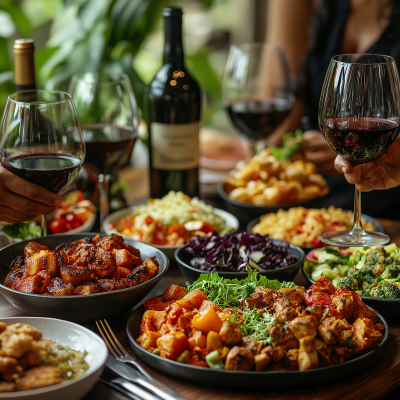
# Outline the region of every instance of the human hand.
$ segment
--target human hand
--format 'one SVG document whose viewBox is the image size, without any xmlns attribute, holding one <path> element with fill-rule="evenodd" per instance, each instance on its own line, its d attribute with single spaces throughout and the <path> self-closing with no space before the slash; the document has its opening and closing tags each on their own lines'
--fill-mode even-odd
<svg viewBox="0 0 400 400">
<path fill-rule="evenodd" d="M 318 173 L 329 175 L 337 175 L 334 165 L 336 154 L 331 148 L 325 140 L 323 136 L 319 131 L 313 130 L 309 130 L 304 133 L 303 145 L 305 150 L 305 154 L 307 161 L 314 163 L 317 167 Z"/>
<path fill-rule="evenodd" d="M 350 163 L 341 156 L 337 156 L 335 162 L 335 167 L 337 171 L 344 173 L 347 181 L 352 184 L 355 184 L 358 190 L 364 192 L 368 192 L 374 190 L 383 190 L 392 188 L 400 185 L 400 139 L 398 138 L 386 152 L 374 161 L 353 167 Z"/>
<path fill-rule="evenodd" d="M 53 212 L 58 205 L 62 203 L 62 197 L 45 189 L 38 185 L 29 182 L 13 174 L 2 166 L 0 162 L 0 220 L 5 222 L 16 223 L 24 221 L 28 221 L 33 219 L 40 214 L 49 214 Z"/>
</svg>

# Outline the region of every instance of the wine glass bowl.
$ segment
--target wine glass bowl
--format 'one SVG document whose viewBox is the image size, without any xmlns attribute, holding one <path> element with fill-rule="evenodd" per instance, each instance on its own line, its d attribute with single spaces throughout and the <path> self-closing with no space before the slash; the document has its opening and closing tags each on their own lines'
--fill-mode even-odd
<svg viewBox="0 0 400 400">
<path fill-rule="evenodd" d="M 124 165 L 128 164 L 138 135 L 138 114 L 135 97 L 128 77 L 124 74 L 105 74 L 83 73 L 74 76 L 70 82 L 69 91 L 76 104 L 82 125 L 83 135 L 86 145 L 86 156 L 84 167 L 90 175 L 97 179 L 100 199 L 100 217 L 101 223 L 108 214 L 108 189 L 110 176 L 118 171 Z"/>
<path fill-rule="evenodd" d="M 285 53 L 283 48 L 271 44 L 257 43 L 247 43 L 240 45 L 232 45 L 230 49 L 224 72 L 222 84 L 222 94 L 223 104 L 236 128 L 249 139 L 254 142 L 262 140 L 270 136 L 284 120 L 291 111 L 294 101 L 294 96 L 291 89 L 288 66 Z"/>
<path fill-rule="evenodd" d="M 397 68 L 395 60 L 388 55 L 362 54 L 348 54 L 338 55 L 332 58 L 325 78 L 319 106 L 319 123 L 321 131 L 332 149 L 355 166 L 375 160 L 385 152 L 393 143 L 400 131 L 400 98 L 399 94 L 400 86 Z M 361 200 L 360 193 L 356 186 L 355 191 L 355 221 L 351 231 L 332 232 L 322 235 L 322 241 L 328 245 L 345 246 L 385 245 L 390 238 L 384 234 L 364 231 L 361 224 Z"/>
<path fill-rule="evenodd" d="M 64 92 L 33 90 L 13 94 L 8 97 L 0 128 L 1 142 L 1 159 L 4 167 L 16 175 L 30 182 L 37 184 L 54 193 L 61 194 L 74 180 L 80 171 L 85 155 L 85 147 L 80 122 L 70 94 Z M 42 216 L 42 234 L 46 235 L 45 216 Z"/>
</svg>

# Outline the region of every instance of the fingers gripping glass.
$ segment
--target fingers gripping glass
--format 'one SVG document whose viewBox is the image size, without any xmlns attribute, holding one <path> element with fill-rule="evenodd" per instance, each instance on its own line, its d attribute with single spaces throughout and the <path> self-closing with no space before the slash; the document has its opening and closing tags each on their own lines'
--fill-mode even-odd
<svg viewBox="0 0 400 400">
<path fill-rule="evenodd" d="M 28 181 L 37 184 L 54 193 L 61 194 L 74 180 L 80 171 L 85 155 L 85 146 L 82 135 L 82 130 L 75 106 L 70 95 L 64 92 L 35 90 L 16 93 L 9 96 L 7 102 L 0 127 L 1 143 L 1 159 L 3 166 L 11 172 Z M 46 237 L 46 216 L 42 215 L 42 234 Z"/>
<path fill-rule="evenodd" d="M 355 166 L 375 160 L 385 152 L 392 145 L 400 130 L 399 116 L 400 110 L 400 102 L 399 93 L 400 85 L 397 67 L 394 59 L 388 56 L 369 54 L 346 54 L 333 57 L 328 68 L 321 95 L 319 107 L 319 122 L 320 128 L 326 140 L 333 150 Z M 361 194 L 356 186 L 355 190 L 354 217 L 354 224 L 350 231 L 329 232 L 322 236 L 322 241 L 328 245 L 347 246 L 381 245 L 386 243 L 391 239 L 383 233 L 365 232 L 361 223 Z"/>
</svg>

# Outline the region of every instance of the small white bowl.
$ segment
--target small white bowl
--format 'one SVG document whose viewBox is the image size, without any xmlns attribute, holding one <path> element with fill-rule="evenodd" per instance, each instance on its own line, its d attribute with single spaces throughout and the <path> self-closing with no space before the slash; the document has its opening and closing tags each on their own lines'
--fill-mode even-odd
<svg viewBox="0 0 400 400">
<path fill-rule="evenodd" d="M 90 232 L 92 229 L 96 221 L 96 216 L 97 216 L 95 204 L 91 203 L 92 207 L 92 212 L 91 214 L 84 224 L 72 230 L 63 233 L 66 234 L 75 234 L 83 232 Z M 55 214 L 51 214 L 53 215 L 47 217 L 48 221 L 49 221 L 53 218 Z M 48 234 L 52 234 L 50 233 L 48 232 Z"/>
<path fill-rule="evenodd" d="M 109 229 L 109 224 L 115 224 L 122 219 L 127 217 L 131 214 L 133 206 L 116 211 L 105 218 L 103 225 L 104 232 L 108 235 L 117 232 L 113 229 Z M 233 229 L 239 229 L 239 222 L 237 218 L 233 215 L 225 211 L 220 209 L 214 208 L 214 212 L 225 220 L 227 226 Z M 163 252 L 170 260 L 174 259 L 174 254 L 176 249 L 183 247 L 181 246 L 152 245 Z"/>
<path fill-rule="evenodd" d="M 0 393 L 0 399 L 49 400 L 78 400 L 84 397 L 94 386 L 98 377 L 104 369 L 108 353 L 107 347 L 102 339 L 92 331 L 77 324 L 59 319 L 31 317 L 14 317 L 12 318 L 0 318 L 1 321 L 7 324 L 22 323 L 32 325 L 41 331 L 43 338 L 55 341 L 76 350 L 88 352 L 84 360 L 89 364 L 89 368 L 85 373 L 78 377 L 55 385 L 42 388 L 24 391 L 5 393 Z"/>
</svg>

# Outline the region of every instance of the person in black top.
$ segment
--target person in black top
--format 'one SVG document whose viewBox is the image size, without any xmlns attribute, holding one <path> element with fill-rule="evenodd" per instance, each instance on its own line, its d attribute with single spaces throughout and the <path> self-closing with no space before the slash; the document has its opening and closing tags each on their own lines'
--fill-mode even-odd
<svg viewBox="0 0 400 400">
<path fill-rule="evenodd" d="M 326 201 L 326 206 L 332 205 L 353 210 L 354 196 L 354 187 L 348 184 L 343 176 L 339 176 L 334 166 L 335 154 L 318 130 L 318 104 L 326 72 L 331 58 L 337 54 L 366 52 L 393 56 L 400 67 L 400 0 L 270 0 L 268 11 L 268 22 L 267 41 L 283 45 L 286 51 L 291 71 L 296 78 L 297 101 L 290 115 L 271 137 L 267 141 L 267 145 L 279 143 L 282 134 L 293 131 L 300 126 L 301 117 L 307 116 L 310 130 L 305 133 L 305 153 L 308 160 L 316 164 L 320 173 L 324 174 L 331 189 Z M 400 209 L 397 205 L 400 198 L 400 186 L 383 192 L 373 191 L 362 195 L 362 211 L 374 217 L 400 219 Z M 356 183 L 357 174 L 362 170 L 372 170 L 373 166 L 361 167 L 346 176 L 350 183 Z M 338 158 L 336 167 L 341 172 L 343 161 Z M 360 189 L 365 191 L 364 183 L 358 181 Z M 398 143 L 392 146 L 395 155 Z M 382 189 L 381 185 L 375 184 L 375 189 Z M 346 172 L 350 172 L 352 168 L 347 166 Z M 393 184 L 387 187 L 398 186 Z"/>
</svg>

